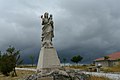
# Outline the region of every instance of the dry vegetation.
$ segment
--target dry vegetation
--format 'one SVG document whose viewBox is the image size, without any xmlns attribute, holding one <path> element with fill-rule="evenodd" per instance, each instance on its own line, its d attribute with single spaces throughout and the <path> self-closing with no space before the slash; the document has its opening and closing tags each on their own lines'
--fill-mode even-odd
<svg viewBox="0 0 120 80">
<path fill-rule="evenodd" d="M 108 67 L 102 68 L 102 71 L 107 72 L 120 72 L 120 65 L 116 65 L 118 66 Z"/>
<path fill-rule="evenodd" d="M 9 76 L 7 77 L 1 74 L 0 75 L 0 80 L 24 80 L 22 79 L 31 74 L 32 74 L 36 73 L 32 71 L 28 71 L 18 70 L 17 71 L 18 76 L 17 77 L 13 77 Z"/>
<path fill-rule="evenodd" d="M 120 72 L 120 67 L 106 67 L 102 69 L 103 71 L 107 73 L 108 72 Z"/>
<path fill-rule="evenodd" d="M 120 72 L 120 65 L 116 65 L 118 66 L 108 67 L 102 67 L 101 70 L 107 73 L 112 72 Z M 82 66 L 67 66 L 64 68 L 68 69 L 72 68 L 73 69 L 79 69 L 88 71 L 88 68 L 92 66 L 90 65 L 84 65 Z M 94 67 L 94 66 L 93 65 L 93 67 Z"/>
<path fill-rule="evenodd" d="M 111 80 L 111 79 L 104 77 L 92 76 L 91 75 L 90 80 Z"/>
</svg>

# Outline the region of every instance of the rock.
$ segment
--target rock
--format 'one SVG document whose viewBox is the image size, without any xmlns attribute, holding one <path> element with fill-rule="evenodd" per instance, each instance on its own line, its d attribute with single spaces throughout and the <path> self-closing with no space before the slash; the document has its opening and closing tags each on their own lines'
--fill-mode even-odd
<svg viewBox="0 0 120 80">
<path fill-rule="evenodd" d="M 53 80 L 53 77 L 40 77 L 42 78 L 38 78 L 37 80 Z"/>
<path fill-rule="evenodd" d="M 72 79 L 77 80 L 88 80 L 89 76 L 83 73 L 79 73 L 79 70 L 78 72 L 73 70 L 68 71 L 68 72 L 61 70 L 54 70 L 49 73 L 43 74 L 40 73 L 28 76 L 25 80 L 74 80 Z"/>
</svg>

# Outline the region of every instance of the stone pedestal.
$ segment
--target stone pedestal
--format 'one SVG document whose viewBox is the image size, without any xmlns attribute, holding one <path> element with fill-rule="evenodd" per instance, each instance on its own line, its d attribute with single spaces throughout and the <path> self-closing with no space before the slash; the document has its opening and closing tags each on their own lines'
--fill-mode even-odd
<svg viewBox="0 0 120 80">
<path fill-rule="evenodd" d="M 37 70 L 40 71 L 44 72 L 42 71 L 47 72 L 45 71 L 49 72 L 53 69 L 60 68 L 60 62 L 55 48 L 51 47 L 52 48 L 47 47 L 49 48 L 42 47 L 40 53 L 38 61 Z"/>
</svg>

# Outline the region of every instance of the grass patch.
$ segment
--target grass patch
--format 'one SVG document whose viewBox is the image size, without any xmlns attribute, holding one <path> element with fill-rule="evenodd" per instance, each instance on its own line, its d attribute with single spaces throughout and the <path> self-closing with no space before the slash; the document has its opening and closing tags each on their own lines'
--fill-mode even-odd
<svg viewBox="0 0 120 80">
<path fill-rule="evenodd" d="M 20 65 L 16 67 L 21 68 L 31 68 L 36 69 L 37 67 L 38 66 L 34 66 L 26 65 Z"/>
<path fill-rule="evenodd" d="M 35 73 L 34 71 L 26 71 L 22 70 L 18 70 L 16 71 L 18 76 L 17 77 L 5 76 L 0 73 L 0 80 L 22 80 L 26 77 L 32 74 L 36 74 Z"/>
</svg>

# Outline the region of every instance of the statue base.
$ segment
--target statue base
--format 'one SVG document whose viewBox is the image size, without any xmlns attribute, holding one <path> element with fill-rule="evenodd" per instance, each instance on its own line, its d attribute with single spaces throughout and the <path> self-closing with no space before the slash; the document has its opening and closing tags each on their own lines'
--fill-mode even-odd
<svg viewBox="0 0 120 80">
<path fill-rule="evenodd" d="M 56 69 L 60 68 L 60 62 L 55 48 L 51 47 L 42 47 L 40 53 L 38 61 L 37 70 L 38 72 L 47 73 L 48 73 L 53 70 Z"/>
</svg>

